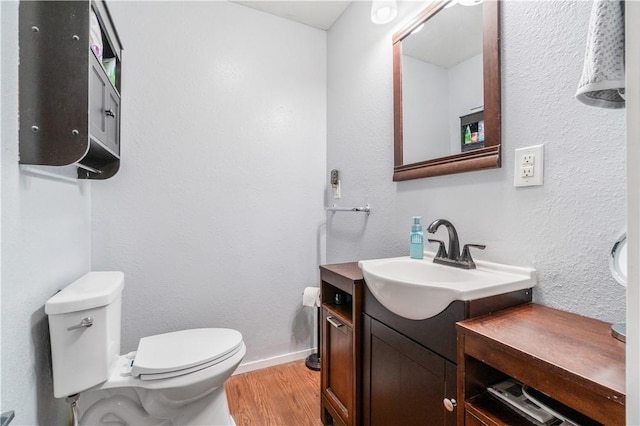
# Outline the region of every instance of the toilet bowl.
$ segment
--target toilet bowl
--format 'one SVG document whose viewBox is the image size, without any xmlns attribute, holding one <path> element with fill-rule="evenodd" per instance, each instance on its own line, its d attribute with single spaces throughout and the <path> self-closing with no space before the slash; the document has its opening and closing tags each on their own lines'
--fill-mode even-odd
<svg viewBox="0 0 640 426">
<path fill-rule="evenodd" d="M 233 425 L 223 384 L 238 366 L 247 351 L 239 331 L 222 328 L 204 328 L 179 331 L 141 338 L 136 352 L 120 355 L 120 327 L 122 292 L 125 276 L 120 272 L 90 272 L 55 295 L 45 304 L 45 311 L 49 317 L 54 385 L 54 396 L 60 398 L 79 394 L 80 424 L 141 425 Z"/>
</svg>

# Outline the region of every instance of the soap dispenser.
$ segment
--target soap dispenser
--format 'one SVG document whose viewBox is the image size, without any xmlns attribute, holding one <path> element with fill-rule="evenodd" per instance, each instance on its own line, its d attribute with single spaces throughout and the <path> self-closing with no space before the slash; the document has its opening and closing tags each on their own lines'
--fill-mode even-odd
<svg viewBox="0 0 640 426">
<path fill-rule="evenodd" d="M 424 239 L 420 216 L 413 216 L 413 224 L 411 229 L 410 240 L 410 257 L 414 259 L 423 259 L 424 243 Z"/>
</svg>

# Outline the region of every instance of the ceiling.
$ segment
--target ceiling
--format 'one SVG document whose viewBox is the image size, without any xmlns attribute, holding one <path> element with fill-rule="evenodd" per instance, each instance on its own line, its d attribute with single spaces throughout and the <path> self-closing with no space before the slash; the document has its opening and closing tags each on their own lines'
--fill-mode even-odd
<svg viewBox="0 0 640 426">
<path fill-rule="evenodd" d="M 447 69 L 469 58 L 482 52 L 482 7 L 469 7 L 456 4 L 452 7 L 445 8 L 432 18 L 422 31 L 411 36 L 403 42 L 403 54 L 440 66 Z M 264 0 L 229 0 L 232 2 L 323 30 L 328 30 L 344 11 L 352 0 L 282 0 L 278 1 Z"/>
<path fill-rule="evenodd" d="M 430 19 L 421 31 L 411 34 L 402 42 L 402 55 L 410 56 L 423 61 L 448 69 L 474 56 L 482 53 L 483 45 L 482 7 L 476 6 L 464 6 L 459 3 L 451 7 L 445 7 Z"/>
<path fill-rule="evenodd" d="M 322 1 L 314 0 L 288 0 L 280 1 L 258 0 L 231 0 L 232 2 L 301 23 L 323 30 L 328 30 L 350 3 L 350 0 L 326 0 Z"/>
</svg>

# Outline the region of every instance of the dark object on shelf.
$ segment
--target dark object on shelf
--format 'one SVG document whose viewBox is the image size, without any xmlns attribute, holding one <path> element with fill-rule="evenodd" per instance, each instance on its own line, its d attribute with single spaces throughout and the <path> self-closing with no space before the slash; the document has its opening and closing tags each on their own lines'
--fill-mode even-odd
<svg viewBox="0 0 640 426">
<path fill-rule="evenodd" d="M 460 117 L 461 141 L 461 153 L 484 148 L 485 146 L 484 142 L 485 138 L 484 123 L 484 111 L 481 111 Z"/>
</svg>

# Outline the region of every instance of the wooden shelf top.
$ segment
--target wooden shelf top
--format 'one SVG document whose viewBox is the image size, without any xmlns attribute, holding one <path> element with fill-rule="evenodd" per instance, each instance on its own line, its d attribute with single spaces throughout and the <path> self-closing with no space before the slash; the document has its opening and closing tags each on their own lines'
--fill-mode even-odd
<svg viewBox="0 0 640 426">
<path fill-rule="evenodd" d="M 523 354 L 531 365 L 541 366 L 560 374 L 573 377 L 585 386 L 602 395 L 613 395 L 621 405 L 625 403 L 625 344 L 612 337 L 609 323 L 535 304 L 528 304 L 491 315 L 458 323 L 459 330 L 468 333 L 473 333 L 493 340 L 498 343 Z"/>
<path fill-rule="evenodd" d="M 358 266 L 357 262 L 351 262 L 347 263 L 333 264 L 321 265 L 320 267 L 321 271 L 336 274 L 344 277 L 350 280 L 355 282 L 363 280 L 363 277 L 361 269 Z"/>
</svg>

